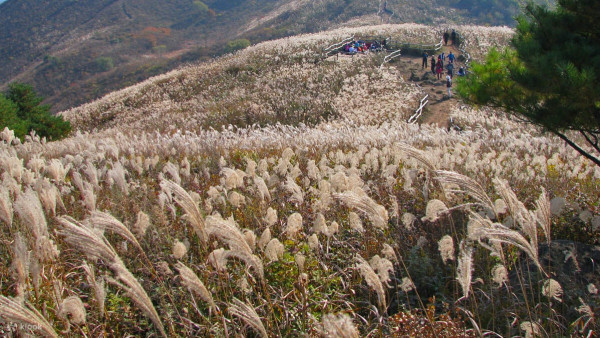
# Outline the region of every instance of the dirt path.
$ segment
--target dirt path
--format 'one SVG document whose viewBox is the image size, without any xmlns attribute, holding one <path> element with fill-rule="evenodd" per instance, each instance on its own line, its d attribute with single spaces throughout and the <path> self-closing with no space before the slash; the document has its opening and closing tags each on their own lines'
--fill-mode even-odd
<svg viewBox="0 0 600 338">
<path fill-rule="evenodd" d="M 425 108 L 421 117 L 418 123 L 434 124 L 444 128 L 449 127 L 449 113 L 452 108 L 458 104 L 453 91 L 453 97 L 448 100 L 445 82 L 446 73 L 445 69 L 442 77 L 439 81 L 431 72 L 430 67 L 431 56 L 429 57 L 428 66 L 422 69 L 422 57 L 402 56 L 390 65 L 398 68 L 406 81 L 413 82 L 422 88 L 423 92 L 423 96 L 429 93 L 429 103 Z M 456 57 L 454 74 L 456 79 L 456 73 L 460 67 L 465 65 L 457 59 L 463 54 L 454 46 L 449 45 L 443 47 L 442 51 L 448 54 L 452 51 Z M 446 59 L 445 66 L 449 60 Z"/>
</svg>

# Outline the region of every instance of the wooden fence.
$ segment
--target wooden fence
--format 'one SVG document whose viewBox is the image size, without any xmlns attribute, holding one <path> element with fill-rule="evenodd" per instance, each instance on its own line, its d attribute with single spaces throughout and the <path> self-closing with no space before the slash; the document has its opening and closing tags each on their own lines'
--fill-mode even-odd
<svg viewBox="0 0 600 338">
<path fill-rule="evenodd" d="M 407 122 L 410 123 L 415 123 L 422 114 L 424 108 L 427 104 L 429 102 L 428 98 L 429 94 L 426 94 L 425 97 L 424 97 L 421 99 L 419 107 L 415 112 L 408 120 Z"/>
</svg>

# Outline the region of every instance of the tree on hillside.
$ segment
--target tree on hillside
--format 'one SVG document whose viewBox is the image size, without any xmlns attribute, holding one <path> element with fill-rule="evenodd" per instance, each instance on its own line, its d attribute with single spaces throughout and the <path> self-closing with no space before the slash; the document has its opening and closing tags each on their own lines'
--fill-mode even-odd
<svg viewBox="0 0 600 338">
<path fill-rule="evenodd" d="M 61 116 L 53 116 L 50 112 L 50 106 L 41 104 L 43 98 L 38 96 L 31 85 L 19 83 L 12 83 L 5 94 L 0 93 L 0 130 L 6 127 L 14 131 L 16 136 L 22 138 L 33 130 L 40 136 L 55 140 L 65 137 L 70 132 L 71 128 L 69 121 L 64 121 Z"/>
<path fill-rule="evenodd" d="M 500 108 L 525 121 L 539 126 L 555 134 L 584 156 L 600 167 L 600 19 L 600 0 L 558 0 L 558 6 L 553 10 L 529 3 L 524 9 L 524 14 L 519 18 L 516 33 L 511 42 L 511 47 L 503 51 L 491 50 L 483 64 L 473 64 L 471 70 L 472 76 L 458 82 L 458 93 L 469 102 Z"/>
</svg>

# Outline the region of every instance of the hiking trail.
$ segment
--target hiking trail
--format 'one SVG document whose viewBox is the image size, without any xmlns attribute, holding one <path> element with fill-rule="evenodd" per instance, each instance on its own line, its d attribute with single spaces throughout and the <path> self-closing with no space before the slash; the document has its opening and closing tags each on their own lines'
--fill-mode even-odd
<svg viewBox="0 0 600 338">
<path fill-rule="evenodd" d="M 448 128 L 450 124 L 449 118 L 449 114 L 452 108 L 458 104 L 455 88 L 456 86 L 457 72 L 460 67 L 465 67 L 462 56 L 463 54 L 455 45 L 444 45 L 437 55 L 442 52 L 449 54 L 451 51 L 455 56 L 454 66 L 455 64 L 452 93 L 452 98 L 448 99 L 445 80 L 447 72 L 445 69 L 440 80 L 431 72 L 430 66 L 431 56 L 429 56 L 428 67 L 422 68 L 422 57 L 418 56 L 403 55 L 389 65 L 398 69 L 406 81 L 418 85 L 423 91 L 423 96 L 429 93 L 429 102 L 423 111 L 423 114 L 418 121 L 418 123 L 425 124 L 435 124 L 443 128 Z M 447 58 L 444 66 L 448 63 Z"/>
</svg>

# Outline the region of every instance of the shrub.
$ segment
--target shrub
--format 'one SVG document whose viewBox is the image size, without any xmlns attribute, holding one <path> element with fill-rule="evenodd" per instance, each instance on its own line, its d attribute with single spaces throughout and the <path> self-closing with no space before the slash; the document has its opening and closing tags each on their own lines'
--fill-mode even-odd
<svg viewBox="0 0 600 338">
<path fill-rule="evenodd" d="M 53 116 L 50 112 L 50 106 L 41 104 L 43 98 L 38 96 L 31 85 L 20 83 L 14 83 L 9 86 L 9 90 L 4 94 L 0 94 L 0 129 L 7 127 L 15 132 L 15 136 L 22 138 L 34 130 L 39 136 L 48 138 L 54 140 L 67 136 L 71 129 L 70 123 L 62 118 L 62 116 Z"/>
</svg>

